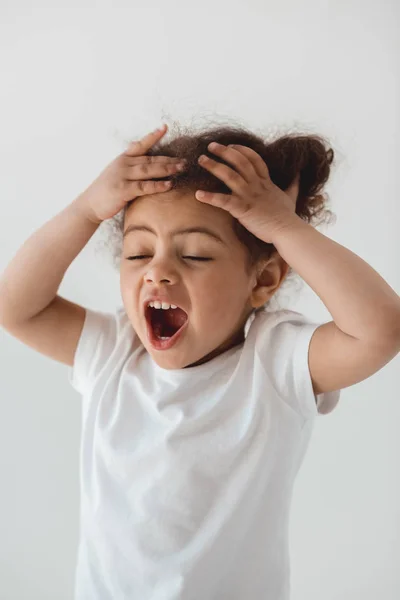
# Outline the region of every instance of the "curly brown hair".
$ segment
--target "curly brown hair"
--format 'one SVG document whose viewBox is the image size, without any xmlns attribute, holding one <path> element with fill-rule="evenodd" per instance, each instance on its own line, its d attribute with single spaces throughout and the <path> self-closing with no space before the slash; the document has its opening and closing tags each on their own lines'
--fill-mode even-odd
<svg viewBox="0 0 400 600">
<path fill-rule="evenodd" d="M 150 156 L 163 156 L 185 158 L 187 162 L 186 170 L 157 180 L 172 180 L 169 191 L 173 189 L 194 193 L 199 189 L 217 193 L 232 193 L 225 183 L 198 164 L 199 155 L 204 154 L 216 161 L 227 165 L 235 171 L 234 166 L 208 150 L 208 144 L 213 141 L 226 145 L 235 144 L 247 146 L 257 152 L 268 166 L 271 180 L 284 191 L 299 173 L 299 192 L 296 204 L 296 212 L 299 217 L 313 226 L 330 221 L 333 213 L 326 205 L 330 198 L 322 190 L 329 177 L 331 164 L 334 158 L 334 151 L 322 136 L 314 134 L 286 133 L 277 137 L 258 135 L 244 127 L 234 126 L 218 126 L 196 131 L 175 124 L 176 131 L 169 140 L 164 137 L 146 153 Z M 247 268 L 250 269 L 260 261 L 267 260 L 277 251 L 273 244 L 264 242 L 255 236 L 232 217 L 232 227 L 239 241 L 247 248 L 248 256 Z M 109 238 L 113 236 L 114 266 L 119 266 L 122 247 L 122 240 L 125 212 L 134 200 L 131 200 L 121 212 L 107 222 L 112 231 Z M 170 127 L 167 132 L 171 134 Z"/>
</svg>

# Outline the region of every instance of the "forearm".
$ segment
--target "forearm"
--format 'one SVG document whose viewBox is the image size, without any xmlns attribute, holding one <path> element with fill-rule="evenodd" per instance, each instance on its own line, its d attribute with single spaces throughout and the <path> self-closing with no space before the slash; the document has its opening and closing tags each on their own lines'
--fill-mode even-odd
<svg viewBox="0 0 400 600">
<path fill-rule="evenodd" d="M 383 332 L 389 332 L 394 327 L 399 334 L 400 324 L 400 298 L 396 293 L 374 269 L 354 253 L 321 233 L 295 215 L 289 224 L 277 234 L 273 242 L 280 255 L 304 280 L 320 298 L 329 311 L 337 327 L 347 334 L 358 339 L 379 339 Z"/>
<path fill-rule="evenodd" d="M 78 196 L 75 200 L 59 213 L 36 231 L 25 241 L 0 277 L 0 323 L 23 321 L 37 314 L 49 304 L 55 297 L 66 271 L 70 265 L 96 231 L 100 225 L 89 220 L 85 213 L 85 201 L 83 196 Z"/>
</svg>

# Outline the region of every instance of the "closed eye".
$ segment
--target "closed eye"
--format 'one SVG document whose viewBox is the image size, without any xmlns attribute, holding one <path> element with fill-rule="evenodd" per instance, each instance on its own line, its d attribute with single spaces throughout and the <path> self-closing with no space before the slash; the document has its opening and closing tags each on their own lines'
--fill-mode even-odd
<svg viewBox="0 0 400 600">
<path fill-rule="evenodd" d="M 214 259 L 207 257 L 201 257 L 187 256 L 182 257 L 185 258 L 192 260 L 203 261 L 209 261 Z M 149 256 L 147 255 L 137 255 L 139 256 L 135 256 L 127 257 L 128 260 L 136 260 L 146 258 Z"/>
</svg>

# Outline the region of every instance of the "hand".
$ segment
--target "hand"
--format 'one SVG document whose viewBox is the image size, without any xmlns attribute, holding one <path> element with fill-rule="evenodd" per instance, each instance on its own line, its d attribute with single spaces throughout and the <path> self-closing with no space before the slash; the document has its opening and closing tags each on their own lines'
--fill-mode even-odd
<svg viewBox="0 0 400 600">
<path fill-rule="evenodd" d="M 273 243 L 277 233 L 298 219 L 295 210 L 299 187 L 299 174 L 284 192 L 271 181 L 268 168 L 260 155 L 250 148 L 240 145 L 232 145 L 226 146 L 212 143 L 208 147 L 209 151 L 221 157 L 224 161 L 229 162 L 235 166 L 237 172 L 227 166 L 207 157 L 204 162 L 199 157 L 199 164 L 221 180 L 232 190 L 234 194 L 224 194 L 196 191 L 195 197 L 200 201 L 226 210 L 254 235 L 267 243 Z"/>
<path fill-rule="evenodd" d="M 146 181 L 153 178 L 165 177 L 178 172 L 178 164 L 183 161 L 177 158 L 162 156 L 145 156 L 146 152 L 167 132 L 166 125 L 161 130 L 157 130 L 147 135 L 140 140 L 129 145 L 127 150 L 110 163 L 94 182 L 81 194 L 81 199 L 84 204 L 85 213 L 92 222 L 99 223 L 112 217 L 124 208 L 125 204 L 139 196 L 164 192 L 169 190 L 171 186 L 170 182 L 160 181 Z"/>
</svg>

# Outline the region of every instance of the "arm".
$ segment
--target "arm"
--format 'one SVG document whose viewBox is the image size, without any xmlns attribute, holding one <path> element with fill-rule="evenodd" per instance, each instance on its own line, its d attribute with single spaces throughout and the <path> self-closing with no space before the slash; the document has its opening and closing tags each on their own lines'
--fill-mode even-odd
<svg viewBox="0 0 400 600">
<path fill-rule="evenodd" d="M 273 243 L 282 258 L 305 280 L 321 299 L 333 317 L 334 321 L 321 325 L 313 334 L 309 349 L 309 365 L 314 391 L 318 394 L 347 387 L 367 378 L 391 360 L 400 351 L 400 298 L 375 270 L 355 254 L 322 234 L 301 219 L 294 210 L 298 196 L 300 177 L 299 172 L 285 192 L 272 182 L 267 164 L 252 148 L 241 145 L 209 144 L 208 149 L 236 167 L 236 171 L 204 155 L 199 158 L 199 163 L 226 184 L 232 191 L 233 195 L 207 192 L 197 190 L 195 196 L 198 200 L 227 210 L 234 217 L 255 236 L 267 243 Z"/>
<path fill-rule="evenodd" d="M 273 242 L 280 255 L 306 282 L 320 298 L 333 317 L 333 321 L 324 324 L 317 328 L 311 340 L 309 352 L 309 365 L 314 391 L 317 394 L 350 386 L 367 378 L 380 369 L 400 352 L 400 298 L 376 271 L 357 255 L 319 232 L 294 214 L 276 234 Z"/>
<path fill-rule="evenodd" d="M 0 278 L 0 324 L 23 322 L 38 314 L 54 300 L 65 273 L 70 265 L 99 227 L 99 223 L 94 223 L 86 216 L 85 207 L 85 200 L 83 196 L 79 196 L 74 201 L 30 236 L 18 251 L 3 273 Z"/>
<path fill-rule="evenodd" d="M 33 234 L 18 251 L 0 278 L 0 326 L 13 336 L 32 348 L 53 359 L 72 366 L 77 346 L 86 316 L 85 308 L 58 296 L 57 291 L 65 273 L 70 264 L 92 236 L 99 225 L 87 218 L 83 198 L 78 198 Z"/>
</svg>

